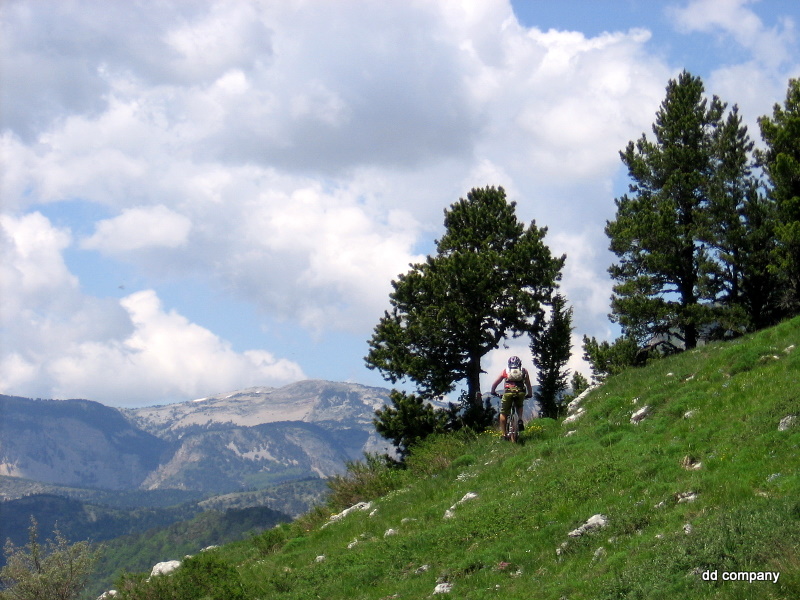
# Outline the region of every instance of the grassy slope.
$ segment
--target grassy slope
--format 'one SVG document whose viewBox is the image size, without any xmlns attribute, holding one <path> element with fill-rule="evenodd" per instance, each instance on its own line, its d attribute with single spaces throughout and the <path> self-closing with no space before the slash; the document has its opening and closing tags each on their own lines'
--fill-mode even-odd
<svg viewBox="0 0 800 600">
<path fill-rule="evenodd" d="M 471 440 L 441 439 L 422 447 L 408 471 L 377 474 L 397 490 L 373 499 L 372 510 L 355 512 L 322 529 L 325 515 L 318 512 L 247 542 L 234 543 L 183 565 L 184 575 L 160 578 L 122 594 L 121 598 L 167 598 L 168 587 L 195 585 L 188 598 L 314 598 L 339 599 L 428 598 L 441 580 L 453 584 L 451 598 L 574 599 L 637 598 L 800 598 L 800 424 L 782 433 L 777 424 L 788 414 L 800 414 L 800 318 L 734 342 L 710 345 L 615 377 L 593 392 L 585 402 L 586 414 L 573 427 L 546 420 L 529 423 L 524 446 L 515 446 L 486 434 Z M 721 582 L 723 571 L 780 571 L 778 584 Z M 598 512 L 608 516 L 609 526 L 577 539 L 567 534 Z M 630 414 L 647 404 L 652 414 L 638 425 L 630 424 Z M 470 491 L 479 495 L 455 508 L 453 519 L 444 519 L 445 511 Z M 702 581 L 702 571 L 718 571 L 719 582 Z M 694 492 L 697 500 L 679 503 L 680 493 Z M 701 462 L 699 470 L 684 469 L 685 460 Z M 560 555 L 555 551 L 565 540 L 569 542 Z"/>
</svg>

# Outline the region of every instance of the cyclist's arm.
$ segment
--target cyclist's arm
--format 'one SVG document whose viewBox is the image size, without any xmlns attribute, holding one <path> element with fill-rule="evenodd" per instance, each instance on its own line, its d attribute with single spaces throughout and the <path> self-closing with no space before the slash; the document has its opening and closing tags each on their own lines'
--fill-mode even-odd
<svg viewBox="0 0 800 600">
<path fill-rule="evenodd" d="M 492 385 L 491 390 L 491 394 L 494 395 L 496 394 L 496 389 L 497 387 L 502 381 L 504 378 L 502 373 L 494 382 Z"/>
<path fill-rule="evenodd" d="M 533 394 L 532 383 L 531 385 L 530 374 L 526 369 L 525 374 L 525 382 L 527 394 L 526 392 L 526 398 L 532 398 Z"/>
</svg>

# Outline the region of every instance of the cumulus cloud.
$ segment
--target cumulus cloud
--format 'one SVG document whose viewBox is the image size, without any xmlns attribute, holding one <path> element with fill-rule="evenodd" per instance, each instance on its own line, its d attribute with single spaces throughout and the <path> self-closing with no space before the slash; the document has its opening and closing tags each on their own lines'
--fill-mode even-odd
<svg viewBox="0 0 800 600">
<path fill-rule="evenodd" d="M 795 25 L 791 19 L 782 19 L 779 25 L 769 27 L 747 6 L 753 4 L 755 0 L 693 0 L 684 6 L 672 8 L 668 10 L 679 27 L 686 31 L 712 32 L 731 36 L 738 45 L 752 52 L 754 60 L 773 68 L 789 60 L 793 60 L 792 48 L 796 46 Z"/>
<path fill-rule="evenodd" d="M 278 385 L 304 378 L 302 367 L 262 349 L 238 352 L 216 334 L 190 321 L 175 311 L 165 311 L 156 293 L 152 289 L 134 293 L 120 300 L 87 297 L 81 292 L 77 279 L 68 269 L 62 254 L 73 243 L 70 232 L 55 227 L 40 213 L 19 217 L 0 215 L 0 239 L 4 258 L 0 272 L 0 286 L 3 292 L 2 315 L 3 356 L 0 360 L 0 388 L 3 392 L 44 397 L 86 397 L 114 404 L 136 404 L 174 400 L 252 385 Z"/>
<path fill-rule="evenodd" d="M 219 392 L 233 377 L 210 381 L 202 366 L 217 361 L 246 382 L 260 376 L 280 380 L 301 368 L 268 353 L 234 352 L 220 336 L 159 305 L 159 282 L 193 278 L 255 306 L 265 318 L 294 324 L 301 335 L 342 331 L 365 339 L 387 305 L 391 280 L 432 249 L 432 240 L 441 233 L 443 209 L 476 186 L 502 185 L 517 203 L 520 219 L 548 226 L 554 251 L 569 254 L 562 286 L 576 307 L 576 330 L 594 335 L 607 310 L 609 288 L 603 224 L 613 211 L 614 182 L 620 171 L 618 151 L 649 128 L 673 68 L 651 50 L 651 33 L 640 28 L 597 35 L 522 27 L 507 0 L 379 2 L 229 2 L 89 3 L 13 0 L 0 4 L 4 85 L 2 194 L 7 226 L 4 243 L 15 259 L 1 268 L 18 293 L 2 308 L 7 330 L 28 344 L 9 349 L 2 360 L 5 381 L 29 382 L 38 377 L 60 390 L 123 390 L 109 378 L 92 382 L 86 374 L 92 362 L 121 372 L 120 381 L 132 383 L 145 367 L 155 374 L 140 386 L 143 395 L 175 394 Z M 672 15 L 688 31 L 723 31 L 768 63 L 772 46 L 787 65 L 794 33 L 788 21 L 772 30 L 753 17 L 746 3 L 729 0 L 718 10 L 705 10 L 702 2 L 689 3 Z M 62 259 L 68 250 L 73 261 L 87 255 L 125 263 L 151 291 L 120 300 L 88 297 Z M 75 200 L 104 207 L 103 220 L 82 224 L 77 242 L 65 227 L 53 227 L 44 216 L 52 205 Z M 754 84 L 729 99 L 763 99 L 756 80 L 731 67 L 714 73 L 722 95 L 745 78 Z M 183 355 L 191 340 L 200 346 L 196 362 Z M 57 339 L 63 354 L 48 351 L 44 339 Z M 187 374 L 185 383 L 165 383 L 181 371 Z M 352 351 L 359 365 L 364 349 Z M 169 345 L 159 331 L 172 333 Z"/>
<path fill-rule="evenodd" d="M 177 213 L 162 205 L 151 207 L 136 207 L 124 210 L 118 217 L 101 221 L 96 224 L 96 232 L 90 237 L 82 241 L 82 247 L 113 253 L 157 247 L 175 248 L 185 244 L 191 228 L 191 222 L 184 216 Z"/>
<path fill-rule="evenodd" d="M 54 358 L 48 368 L 57 395 L 63 396 L 65 392 L 78 390 L 87 397 L 128 404 L 158 397 L 161 401 L 203 396 L 217 390 L 227 390 L 257 385 L 282 384 L 304 378 L 303 371 L 297 364 L 262 350 L 255 350 L 238 353 L 232 350 L 229 344 L 205 328 L 192 323 L 175 311 L 165 312 L 155 291 L 145 290 L 122 299 L 120 304 L 128 312 L 134 329 L 129 337 L 103 342 L 83 342 L 75 344 L 66 355 Z M 111 375 L 98 377 L 98 373 Z"/>
<path fill-rule="evenodd" d="M 776 23 L 768 26 L 754 11 L 755 0 L 694 0 L 682 6 L 671 7 L 667 12 L 682 31 L 689 33 L 698 32 L 716 34 L 720 44 L 745 51 L 748 58 L 740 62 L 730 61 L 716 69 L 709 75 L 706 82 L 709 93 L 717 94 L 725 101 L 738 104 L 742 111 L 742 115 L 752 134 L 758 131 L 757 118 L 771 112 L 772 104 L 784 97 L 788 78 L 800 75 L 800 63 L 797 59 L 798 42 L 796 24 L 791 17 L 776 18 Z"/>
</svg>

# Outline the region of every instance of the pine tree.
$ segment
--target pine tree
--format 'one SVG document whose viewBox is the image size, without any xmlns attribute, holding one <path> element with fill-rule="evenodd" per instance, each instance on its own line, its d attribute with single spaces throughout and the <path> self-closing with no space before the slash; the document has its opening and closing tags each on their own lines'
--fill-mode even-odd
<svg viewBox="0 0 800 600">
<path fill-rule="evenodd" d="M 741 261 L 741 242 L 733 237 L 742 233 L 738 229 L 739 211 L 751 184 L 745 160 L 751 146 L 735 110 L 724 120 L 725 105 L 715 96 L 708 102 L 701 79 L 683 71 L 678 79 L 669 81 L 666 97 L 657 113 L 653 129 L 656 141 L 650 141 L 643 135 L 636 143 L 630 142 L 621 156 L 631 177 L 630 194 L 616 200 L 617 210 L 616 219 L 607 223 L 606 232 L 610 239 L 610 249 L 621 259 L 608 270 L 616 282 L 612 299 L 612 319 L 620 323 L 625 337 L 642 346 L 656 338 L 672 351 L 696 346 L 702 329 L 723 321 L 728 309 L 718 303 L 726 288 L 738 298 L 743 292 L 741 282 L 746 264 Z M 725 232 L 714 224 L 720 214 L 735 231 Z M 730 270 L 726 279 L 725 266 Z"/>
<path fill-rule="evenodd" d="M 554 258 L 543 240 L 547 230 L 532 223 L 527 227 L 516 218 L 516 203 L 507 201 L 503 187 L 475 188 L 445 211 L 445 233 L 437 243 L 437 253 L 422 263 L 411 265 L 411 270 L 392 282 L 394 290 L 390 296 L 392 308 L 379 322 L 369 343 L 370 351 L 365 360 L 369 368 L 379 370 L 392 384 L 404 378 L 415 382 L 421 394 L 429 398 L 451 392 L 458 381 L 466 380 L 468 398 L 475 398 L 480 390 L 481 358 L 498 346 L 503 339 L 538 332 L 542 325 L 544 306 L 550 299 L 566 257 Z"/>
<path fill-rule="evenodd" d="M 791 315 L 800 312 L 800 79 L 791 79 L 783 107 L 778 104 L 774 105 L 772 118 L 763 115 L 759 121 L 762 137 L 768 147 L 765 151 L 757 153 L 758 161 L 767 173 L 771 187 L 769 194 L 776 204 L 777 222 L 775 228 L 777 242 L 773 272 L 780 274 L 785 282 L 784 307 Z"/>
<path fill-rule="evenodd" d="M 554 294 L 551 306 L 551 312 L 548 322 L 540 334 L 532 336 L 531 347 L 533 362 L 538 370 L 537 377 L 538 387 L 534 395 L 541 407 L 543 416 L 549 418 L 556 418 L 558 414 L 558 399 L 567 387 L 567 380 L 569 373 L 565 368 L 571 355 L 572 307 L 567 308 L 564 296 L 560 294 Z"/>
<path fill-rule="evenodd" d="M 714 250 L 719 264 L 718 271 L 722 292 L 718 299 L 725 309 L 718 311 L 720 328 L 736 331 L 760 329 L 777 322 L 780 318 L 779 301 L 781 287 L 777 276 L 769 267 L 773 259 L 775 247 L 776 204 L 762 194 L 759 180 L 752 173 L 751 152 L 754 146 L 738 113 L 738 109 L 735 105 L 723 125 L 717 131 L 715 137 L 715 151 L 716 159 L 710 187 L 709 220 L 709 232 L 705 240 Z"/>
<path fill-rule="evenodd" d="M 578 396 L 590 386 L 589 382 L 583 374 L 577 371 L 575 371 L 572 376 L 570 386 L 573 396 Z"/>
<path fill-rule="evenodd" d="M 401 460 L 405 458 L 412 447 L 430 435 L 446 431 L 448 415 L 445 411 L 437 409 L 420 396 L 393 390 L 390 394 L 391 406 L 386 406 L 376 411 L 376 417 L 373 421 L 377 432 L 384 438 L 392 441 L 399 451 Z"/>
</svg>

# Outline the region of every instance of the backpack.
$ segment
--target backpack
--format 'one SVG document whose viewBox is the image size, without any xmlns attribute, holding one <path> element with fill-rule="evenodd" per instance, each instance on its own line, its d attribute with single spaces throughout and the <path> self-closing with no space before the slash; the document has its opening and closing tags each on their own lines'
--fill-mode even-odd
<svg viewBox="0 0 800 600">
<path fill-rule="evenodd" d="M 506 379 L 511 382 L 522 382 L 524 378 L 524 370 L 521 368 L 511 368 L 513 369 L 508 369 L 506 375 L 507 375 Z"/>
</svg>

